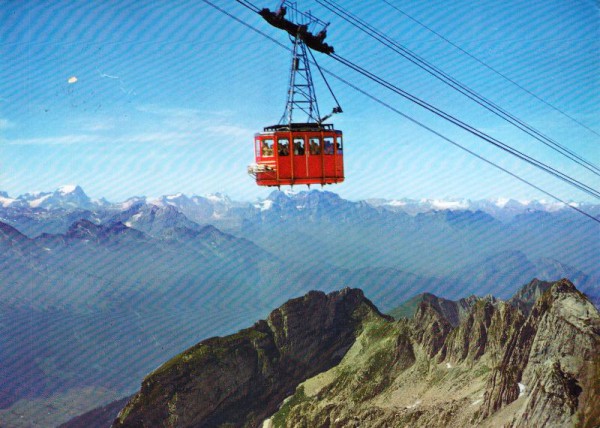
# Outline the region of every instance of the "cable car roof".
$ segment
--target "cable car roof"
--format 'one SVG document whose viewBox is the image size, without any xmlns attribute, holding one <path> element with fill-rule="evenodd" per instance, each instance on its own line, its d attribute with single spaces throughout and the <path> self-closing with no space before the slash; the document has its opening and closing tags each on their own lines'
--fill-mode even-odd
<svg viewBox="0 0 600 428">
<path fill-rule="evenodd" d="M 264 132 L 290 131 L 334 131 L 334 124 L 310 123 L 291 123 L 289 124 L 280 124 L 264 127 Z"/>
</svg>

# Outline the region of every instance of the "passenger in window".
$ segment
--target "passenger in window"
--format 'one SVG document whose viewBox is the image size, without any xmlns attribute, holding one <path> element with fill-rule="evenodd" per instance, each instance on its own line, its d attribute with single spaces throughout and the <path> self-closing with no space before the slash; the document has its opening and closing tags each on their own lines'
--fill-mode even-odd
<svg viewBox="0 0 600 428">
<path fill-rule="evenodd" d="M 294 143 L 294 155 L 304 155 L 305 153 L 304 144 L 304 140 L 295 140 Z"/>
<path fill-rule="evenodd" d="M 333 140 L 330 138 L 326 138 L 324 141 L 324 153 L 328 155 L 334 154 L 333 153 Z"/>
<path fill-rule="evenodd" d="M 270 146 L 268 141 L 263 141 L 262 150 L 262 154 L 263 156 L 268 157 L 273 156 L 273 151 L 272 146 Z"/>
<path fill-rule="evenodd" d="M 321 151 L 320 148 L 320 143 L 319 139 L 311 139 L 310 142 L 310 154 L 313 155 L 319 155 Z"/>
<path fill-rule="evenodd" d="M 278 143 L 278 152 L 279 156 L 288 156 L 289 154 L 289 141 L 287 140 L 279 140 Z"/>
<path fill-rule="evenodd" d="M 342 142 L 341 138 L 338 137 L 337 142 L 337 153 L 341 154 L 343 153 L 342 146 Z"/>
</svg>

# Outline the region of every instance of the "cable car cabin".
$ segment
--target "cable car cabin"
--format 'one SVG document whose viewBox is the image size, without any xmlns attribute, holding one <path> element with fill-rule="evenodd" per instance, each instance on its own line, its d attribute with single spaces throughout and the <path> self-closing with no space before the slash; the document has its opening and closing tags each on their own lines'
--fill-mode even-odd
<svg viewBox="0 0 600 428">
<path fill-rule="evenodd" d="M 302 123 L 294 123 L 286 125 L 276 125 L 264 128 L 264 132 L 255 134 L 255 164 L 248 166 L 248 172 L 256 178 L 256 184 L 263 186 L 275 186 L 304 184 L 308 185 L 315 184 L 328 184 L 339 183 L 344 180 L 342 132 L 334 129 L 332 124 Z"/>
</svg>

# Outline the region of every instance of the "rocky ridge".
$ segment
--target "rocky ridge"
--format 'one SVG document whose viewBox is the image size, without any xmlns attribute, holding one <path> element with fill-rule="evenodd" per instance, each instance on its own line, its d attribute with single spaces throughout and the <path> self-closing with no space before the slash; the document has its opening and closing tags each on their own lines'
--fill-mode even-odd
<svg viewBox="0 0 600 428">
<path fill-rule="evenodd" d="M 596 308 L 567 279 L 551 284 L 535 280 L 526 286 L 508 303 L 485 297 L 474 303 L 468 315 L 454 329 L 428 298 L 424 298 L 413 319 L 403 319 L 393 324 L 381 322 L 367 326 L 339 365 L 301 384 L 287 403 L 268 420 L 272 426 L 325 426 L 340 427 L 364 425 L 378 426 L 596 426 L 600 421 L 600 411 L 593 401 L 600 393 L 600 316 Z M 540 295 L 528 312 L 529 301 L 536 295 Z"/>
<path fill-rule="evenodd" d="M 268 318 L 232 336 L 211 338 L 200 343 L 169 361 L 144 379 L 140 392 L 133 397 L 114 422 L 113 427 L 154 426 L 256 426 L 277 410 L 278 405 L 304 380 L 336 365 L 354 342 L 365 321 L 371 319 L 386 319 L 364 296 L 361 290 L 346 289 L 327 295 L 321 292 L 311 292 L 301 298 L 291 300 L 271 313 Z"/>
<path fill-rule="evenodd" d="M 490 377 L 481 412 L 482 418 L 522 396 L 524 385 L 528 385 L 530 392 L 515 416 L 515 425 L 527 426 L 533 423 L 541 425 L 570 425 L 583 424 L 587 421 L 600 421 L 600 410 L 594 401 L 600 394 L 599 378 L 600 368 L 600 321 L 597 309 L 569 282 L 564 280 L 554 284 L 536 300 L 527 319 L 507 345 L 503 358 Z"/>
<path fill-rule="evenodd" d="M 463 311 L 456 324 L 447 319 L 457 316 L 451 304 L 424 294 L 413 318 L 395 321 L 381 315 L 359 290 L 348 289 L 328 295 L 312 292 L 302 298 L 292 300 L 252 327 L 232 336 L 206 340 L 168 362 L 145 379 L 141 390 L 120 413 L 113 427 L 135 426 L 328 427 L 369 426 L 595 426 L 600 420 L 600 412 L 593 402 L 600 393 L 600 316 L 596 308 L 566 279 L 552 284 L 534 280 L 507 302 L 490 297 L 466 299 L 457 304 Z"/>
</svg>

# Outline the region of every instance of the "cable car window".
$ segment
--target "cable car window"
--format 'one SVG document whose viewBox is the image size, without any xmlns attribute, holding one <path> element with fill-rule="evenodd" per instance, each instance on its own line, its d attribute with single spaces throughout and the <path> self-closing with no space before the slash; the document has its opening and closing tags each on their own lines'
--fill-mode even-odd
<svg viewBox="0 0 600 428">
<path fill-rule="evenodd" d="M 309 142 L 310 152 L 311 155 L 318 155 L 321 153 L 321 149 L 320 140 L 319 138 L 310 138 Z"/>
<path fill-rule="evenodd" d="M 273 148 L 274 140 L 272 139 L 264 139 L 262 143 L 262 156 L 265 157 L 272 157 L 273 155 Z"/>
<path fill-rule="evenodd" d="M 337 148 L 337 153 L 341 154 L 342 152 L 343 154 L 343 148 L 342 137 L 337 137 L 337 142 L 336 146 Z"/>
<path fill-rule="evenodd" d="M 288 156 L 290 152 L 289 145 L 289 139 L 278 139 L 278 155 L 281 156 Z"/>
<path fill-rule="evenodd" d="M 305 153 L 305 143 L 303 138 L 294 138 L 293 142 L 294 146 L 294 155 L 304 155 Z"/>
<path fill-rule="evenodd" d="M 328 155 L 332 155 L 334 152 L 334 138 L 332 137 L 325 137 L 324 140 L 324 154 Z"/>
</svg>

